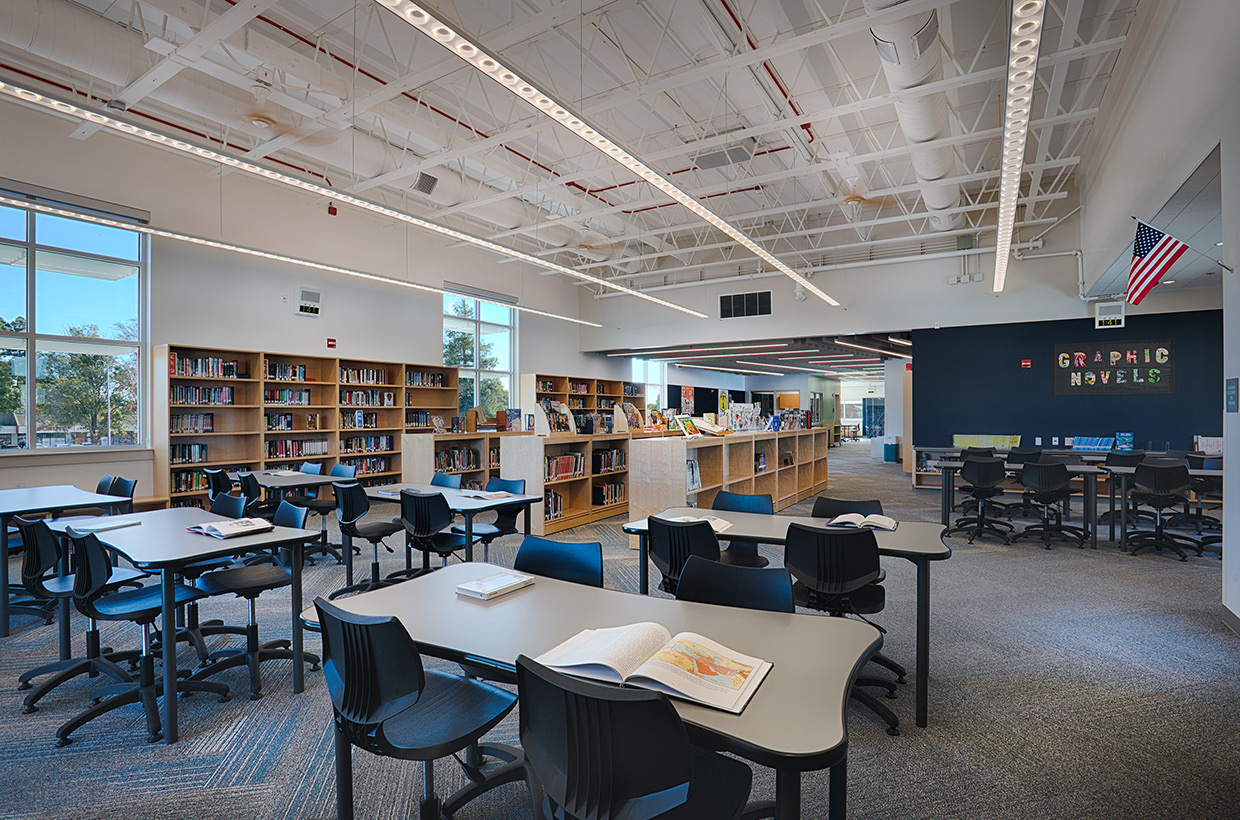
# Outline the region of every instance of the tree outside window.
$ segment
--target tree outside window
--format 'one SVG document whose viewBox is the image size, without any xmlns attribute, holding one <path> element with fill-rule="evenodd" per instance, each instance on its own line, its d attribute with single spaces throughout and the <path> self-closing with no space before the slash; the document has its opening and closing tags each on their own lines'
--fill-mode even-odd
<svg viewBox="0 0 1240 820">
<path fill-rule="evenodd" d="M 513 311 L 509 308 L 459 296 L 444 296 L 443 365 L 458 367 L 459 388 L 458 395 L 459 415 L 476 406 L 481 406 L 488 417 L 493 417 L 500 411 L 510 407 L 512 368 Z"/>
</svg>

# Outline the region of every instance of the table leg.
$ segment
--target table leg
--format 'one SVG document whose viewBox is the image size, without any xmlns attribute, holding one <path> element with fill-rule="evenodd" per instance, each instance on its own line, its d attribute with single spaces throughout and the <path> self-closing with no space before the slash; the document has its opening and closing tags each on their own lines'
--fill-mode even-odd
<svg viewBox="0 0 1240 820">
<path fill-rule="evenodd" d="M 8 530 L 11 519 L 9 516 L 0 516 L 0 637 L 5 637 L 9 635 L 9 559 Z"/>
<path fill-rule="evenodd" d="M 351 541 L 351 537 L 342 531 L 341 540 L 342 555 L 345 559 L 346 569 L 346 586 L 352 586 L 354 582 L 353 579 L 353 553 Z"/>
<path fill-rule="evenodd" d="M 1128 502 L 1128 476 L 1126 473 L 1120 476 L 1121 487 L 1120 500 L 1121 509 L 1120 516 L 1120 548 L 1122 551 L 1127 549 L 1127 524 Z"/>
<path fill-rule="evenodd" d="M 941 491 L 941 524 L 944 526 L 950 526 L 950 505 L 949 498 L 950 486 L 954 481 L 952 473 L 946 469 L 941 467 L 940 469 Z"/>
<path fill-rule="evenodd" d="M 829 820 L 845 820 L 847 813 L 846 797 L 847 793 L 847 759 L 846 757 L 830 768 L 828 815 Z"/>
<path fill-rule="evenodd" d="M 163 664 L 164 712 L 164 732 L 165 742 L 169 744 L 175 743 L 178 738 L 177 711 L 177 673 L 176 650 L 175 601 L 175 572 L 166 566 L 161 572 L 161 590 L 162 594 L 161 613 Z"/>
<path fill-rule="evenodd" d="M 473 516 L 473 512 L 462 512 L 465 519 L 465 559 L 468 563 L 473 561 L 473 531 L 472 526 Z"/>
<path fill-rule="evenodd" d="M 290 548 L 292 582 L 290 591 L 292 614 L 293 689 L 295 694 L 304 691 L 305 678 L 303 660 L 304 644 L 302 625 L 300 614 L 303 608 L 302 579 L 302 569 L 304 550 L 304 543 L 298 540 Z"/>
<path fill-rule="evenodd" d="M 801 813 L 801 777 L 800 772 L 780 769 L 776 771 L 775 805 L 775 820 L 799 820 Z M 835 813 L 836 784 L 835 767 L 832 767 L 830 793 L 831 810 L 829 816 L 831 820 L 843 820 L 843 816 Z"/>
<path fill-rule="evenodd" d="M 928 722 L 928 683 L 929 661 L 930 611 L 930 566 L 927 560 L 916 561 L 917 573 L 916 673 L 916 725 L 925 729 Z"/>
<path fill-rule="evenodd" d="M 524 515 L 524 535 L 528 536 L 531 535 L 531 518 L 532 502 L 525 504 Z"/>
<path fill-rule="evenodd" d="M 1085 514 L 1090 535 L 1090 543 L 1091 549 L 1097 549 L 1097 473 L 1089 473 L 1086 478 L 1086 489 Z"/>
<path fill-rule="evenodd" d="M 638 535 L 639 541 L 639 593 L 644 595 L 648 593 L 649 576 L 648 565 L 648 536 L 645 532 Z"/>
<path fill-rule="evenodd" d="M 72 656 L 72 652 L 70 628 L 70 597 L 63 597 L 57 601 L 59 641 L 59 654 L 61 660 L 69 660 Z M 66 540 L 60 558 L 58 571 L 61 578 L 66 577 L 70 572 L 70 565 L 68 544 Z"/>
</svg>

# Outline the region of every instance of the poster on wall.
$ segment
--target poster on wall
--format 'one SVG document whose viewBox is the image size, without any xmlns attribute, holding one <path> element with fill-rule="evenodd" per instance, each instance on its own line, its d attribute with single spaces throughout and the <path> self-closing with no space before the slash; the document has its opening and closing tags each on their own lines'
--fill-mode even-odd
<svg viewBox="0 0 1240 820">
<path fill-rule="evenodd" d="M 1054 394 L 1083 396 L 1165 394 L 1175 392 L 1174 343 L 1171 339 L 1148 341 L 1109 342 L 1055 345 L 1053 349 L 1052 382 Z"/>
<path fill-rule="evenodd" d="M 690 416 L 694 414 L 694 388 L 691 386 L 681 386 L 681 404 L 680 409 L 682 414 Z"/>
</svg>

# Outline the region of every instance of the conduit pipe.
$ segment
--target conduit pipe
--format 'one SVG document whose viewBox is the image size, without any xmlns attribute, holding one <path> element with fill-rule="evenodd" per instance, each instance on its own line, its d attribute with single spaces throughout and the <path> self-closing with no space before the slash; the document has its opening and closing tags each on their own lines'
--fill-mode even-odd
<svg viewBox="0 0 1240 820">
<path fill-rule="evenodd" d="M 1083 259 L 1083 254 L 1082 250 L 1076 250 L 1038 254 L 1022 254 L 1018 248 L 1023 246 L 1013 245 L 1013 257 L 1019 261 L 1042 259 L 1069 256 L 1075 257 L 1077 267 L 1078 289 L 1078 297 L 1083 301 L 1092 301 L 1098 297 L 1087 297 L 1085 293 L 1085 283 Z"/>
</svg>

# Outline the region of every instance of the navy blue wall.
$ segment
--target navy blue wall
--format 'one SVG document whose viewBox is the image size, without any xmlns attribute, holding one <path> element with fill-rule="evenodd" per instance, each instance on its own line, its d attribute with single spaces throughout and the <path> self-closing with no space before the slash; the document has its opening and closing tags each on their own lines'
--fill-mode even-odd
<svg viewBox="0 0 1240 820">
<path fill-rule="evenodd" d="M 1190 449 L 1193 435 L 1222 435 L 1222 310 L 1129 316 L 1123 328 L 1094 330 L 1092 319 L 919 330 L 913 331 L 913 437 L 915 447 L 951 446 L 953 434 L 1021 434 L 1023 446 L 1033 446 L 1035 436 L 1042 436 L 1042 446 L 1051 448 L 1051 437 L 1080 436 L 1114 436 L 1117 431 L 1132 432 L 1136 446 L 1168 443 L 1172 449 Z M 1156 395 L 1056 396 L 1052 392 L 1053 345 L 1096 341 L 1151 340 L 1174 339 L 1175 393 Z M 1032 368 L 1021 369 L 1022 359 L 1032 359 Z"/>
</svg>

